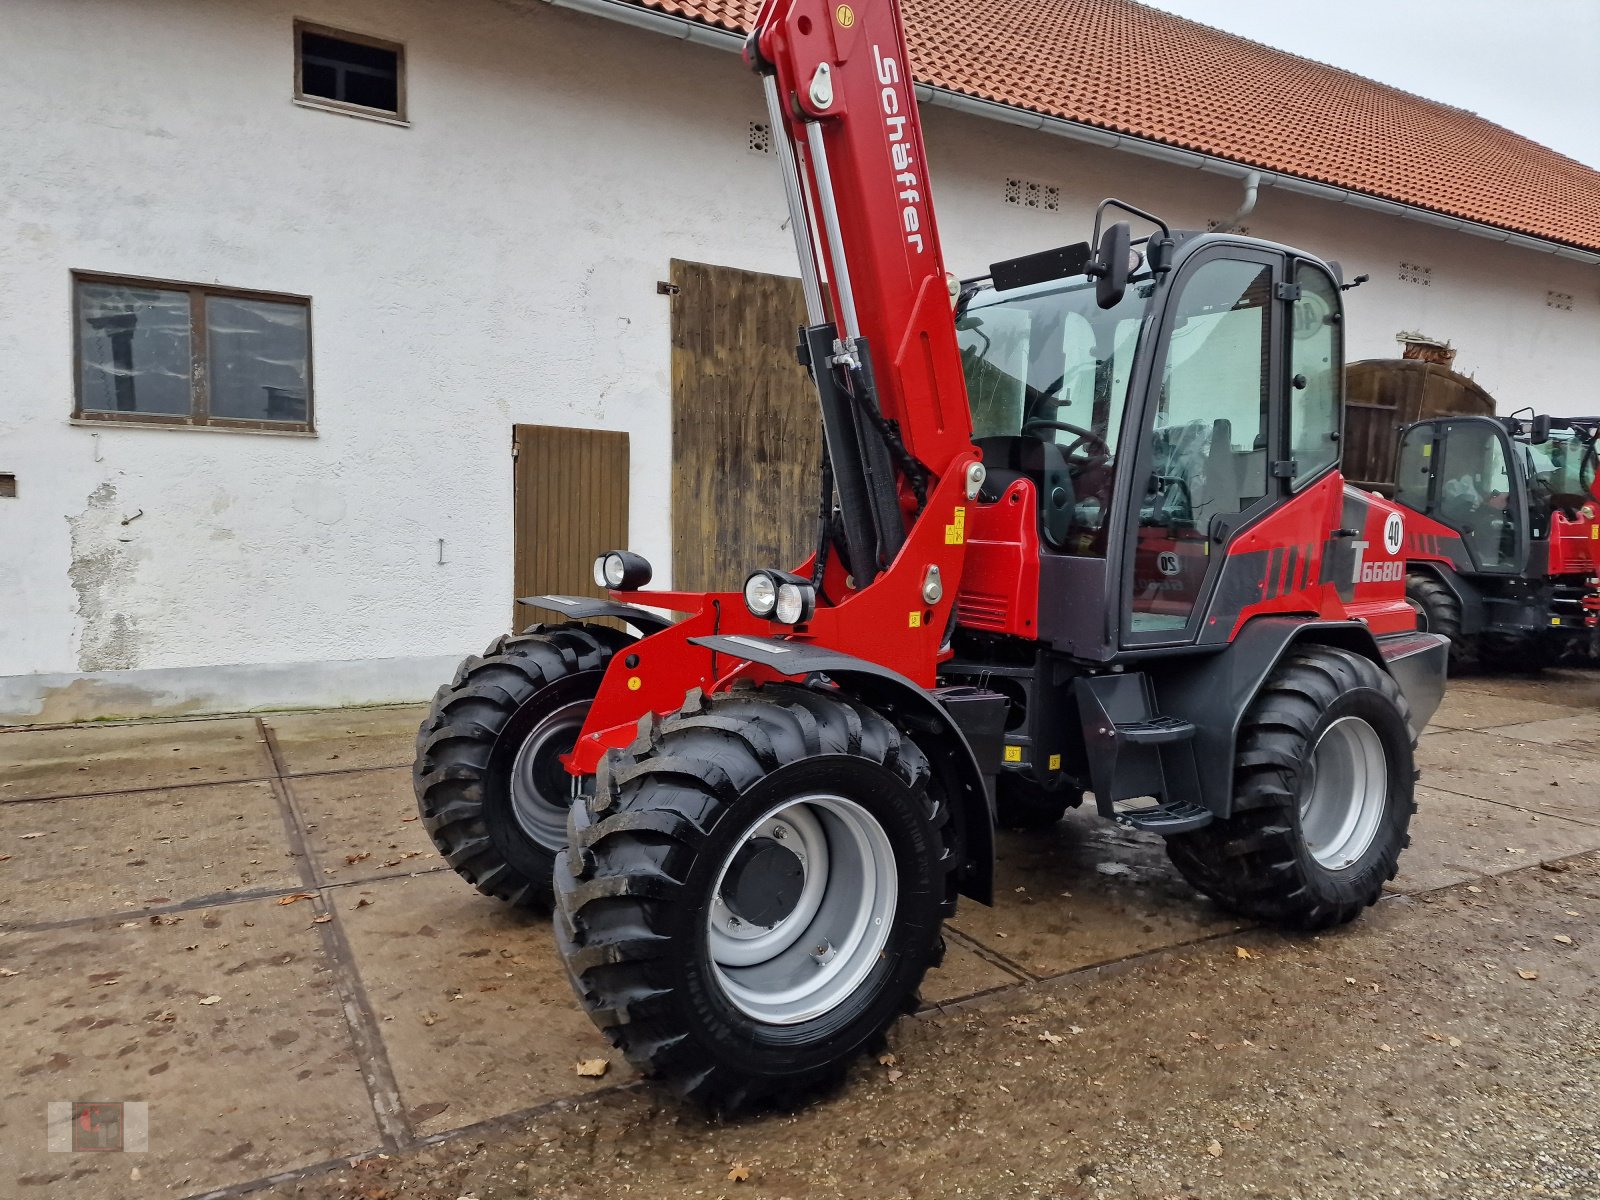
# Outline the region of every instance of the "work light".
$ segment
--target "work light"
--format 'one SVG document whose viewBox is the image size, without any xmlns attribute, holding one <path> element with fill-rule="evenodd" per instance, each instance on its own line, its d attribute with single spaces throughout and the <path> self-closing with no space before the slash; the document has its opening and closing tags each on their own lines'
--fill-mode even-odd
<svg viewBox="0 0 1600 1200">
<path fill-rule="evenodd" d="M 605 589 L 630 591 L 644 586 L 651 581 L 653 570 L 650 564 L 643 556 L 626 551 L 608 551 L 596 557 L 593 568 L 593 577 L 597 586 Z"/>
<path fill-rule="evenodd" d="M 791 625 L 801 624 L 810 619 L 815 609 L 815 589 L 808 580 L 788 572 L 770 569 L 763 569 L 752 573 L 746 580 L 743 591 L 747 608 L 754 615 Z"/>
</svg>

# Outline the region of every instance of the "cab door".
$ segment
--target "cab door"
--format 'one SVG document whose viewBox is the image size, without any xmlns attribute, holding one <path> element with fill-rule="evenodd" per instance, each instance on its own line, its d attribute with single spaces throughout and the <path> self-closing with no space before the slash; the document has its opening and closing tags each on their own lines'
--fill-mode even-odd
<svg viewBox="0 0 1600 1200">
<path fill-rule="evenodd" d="M 1501 423 L 1487 418 L 1468 417 L 1418 423 L 1405 431 L 1397 460 L 1396 500 L 1458 532 L 1475 571 L 1485 574 L 1520 574 L 1524 568 L 1529 538 L 1527 501 L 1522 472 L 1516 468 L 1516 448 Z"/>
<path fill-rule="evenodd" d="M 1139 454 L 1133 491 L 1126 545 L 1120 641 L 1128 649 L 1193 641 L 1232 535 L 1275 503 L 1283 488 L 1273 448 L 1280 444 L 1283 385 L 1283 255 L 1269 250 L 1224 244 L 1200 249 L 1182 264 L 1163 307 L 1155 353 L 1144 392 Z"/>
</svg>

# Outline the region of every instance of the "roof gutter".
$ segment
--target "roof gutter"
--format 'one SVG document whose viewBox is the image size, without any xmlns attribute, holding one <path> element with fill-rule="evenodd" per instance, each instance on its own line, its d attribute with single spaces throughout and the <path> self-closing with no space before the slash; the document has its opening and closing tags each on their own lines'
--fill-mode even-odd
<svg viewBox="0 0 1600 1200">
<path fill-rule="evenodd" d="M 1253 208 L 1255 192 L 1251 182 L 1430 225 L 1591 265 L 1600 264 L 1600 254 L 1485 224 L 1287 174 L 1263 170 L 1226 159 L 962 94 L 951 90 L 919 84 L 914 88 L 919 102 L 1102 147 L 1119 150 L 1180 167 L 1228 176 L 1246 183 L 1248 205 Z M 548 5 L 586 13 L 696 44 L 736 52 L 743 48 L 744 36 L 690 19 L 647 9 L 632 0 L 544 0 Z M 1229 221 L 1240 220 L 1247 207 Z"/>
</svg>

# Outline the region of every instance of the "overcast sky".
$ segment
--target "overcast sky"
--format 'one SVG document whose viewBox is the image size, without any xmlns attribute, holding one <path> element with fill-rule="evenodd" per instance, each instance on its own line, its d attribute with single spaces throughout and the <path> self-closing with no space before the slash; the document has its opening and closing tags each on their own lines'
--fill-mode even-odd
<svg viewBox="0 0 1600 1200">
<path fill-rule="evenodd" d="M 1154 7 L 1470 111 L 1600 170 L 1600 0 L 1292 0 L 1145 0 Z"/>
</svg>

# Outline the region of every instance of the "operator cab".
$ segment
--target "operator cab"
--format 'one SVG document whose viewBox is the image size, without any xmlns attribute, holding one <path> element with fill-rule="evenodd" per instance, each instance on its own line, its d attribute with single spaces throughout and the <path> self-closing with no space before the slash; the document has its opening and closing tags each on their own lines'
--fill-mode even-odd
<svg viewBox="0 0 1600 1200">
<path fill-rule="evenodd" d="M 1162 231 L 1131 252 L 1125 286 L 1107 297 L 1100 254 L 1052 252 L 1085 267 L 1065 277 L 1030 279 L 1016 267 L 1046 256 L 1001 265 L 963 290 L 955 319 L 978 445 L 988 473 L 979 503 L 997 504 L 1020 479 L 1034 491 L 1041 575 L 1039 632 L 1079 656 L 1103 659 L 1122 650 L 1195 641 L 1232 535 L 1336 465 L 1342 403 L 1341 307 L 1336 268 L 1285 247 L 1229 235 Z M 1104 622 L 1053 609 L 1050 596 L 1102 594 L 1119 627 L 1108 646 Z"/>
<path fill-rule="evenodd" d="M 1397 459 L 1395 500 L 1458 533 L 1476 571 L 1488 574 L 1520 575 L 1531 569 L 1542 571 L 1541 556 L 1558 512 L 1571 520 L 1590 502 L 1595 470 L 1595 429 L 1580 422 L 1542 416 L 1528 419 L 1515 415 L 1507 417 L 1465 416 L 1438 418 L 1413 424 L 1404 431 Z"/>
</svg>

